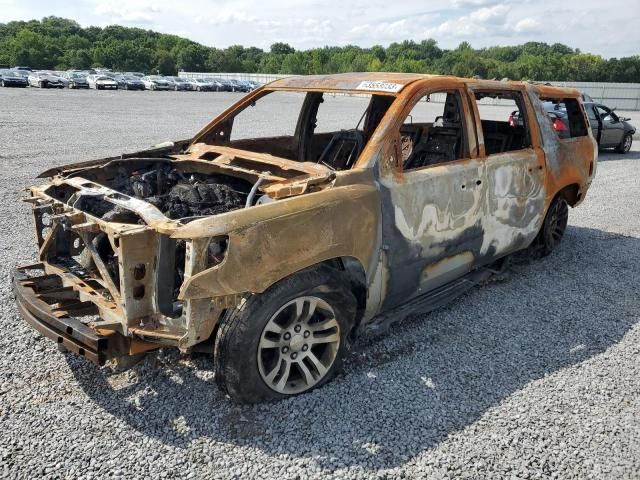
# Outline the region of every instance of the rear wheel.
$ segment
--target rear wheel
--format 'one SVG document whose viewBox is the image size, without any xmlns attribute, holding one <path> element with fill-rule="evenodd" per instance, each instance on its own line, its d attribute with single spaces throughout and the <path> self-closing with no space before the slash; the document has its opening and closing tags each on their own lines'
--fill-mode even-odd
<svg viewBox="0 0 640 480">
<path fill-rule="evenodd" d="M 548 210 L 542 227 L 536 240 L 541 256 L 547 256 L 558 247 L 564 235 L 568 221 L 568 204 L 565 198 L 559 194 L 553 201 Z"/>
<path fill-rule="evenodd" d="M 631 133 L 626 133 L 623 137 L 620 144 L 616 147 L 616 152 L 624 154 L 630 151 L 632 145 L 633 139 L 633 137 Z"/>
<path fill-rule="evenodd" d="M 340 271 L 324 266 L 301 272 L 278 283 L 262 294 L 250 296 L 239 306 L 228 311 L 220 321 L 215 343 L 215 378 L 221 389 L 237 402 L 248 403 L 279 399 L 309 391 L 329 381 L 340 370 L 348 336 L 355 316 L 356 301 L 350 290 L 350 283 Z"/>
</svg>

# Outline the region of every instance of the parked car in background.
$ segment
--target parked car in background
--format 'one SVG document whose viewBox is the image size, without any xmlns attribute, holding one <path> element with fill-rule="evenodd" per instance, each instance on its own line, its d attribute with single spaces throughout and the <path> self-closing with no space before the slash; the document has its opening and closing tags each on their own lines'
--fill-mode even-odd
<svg viewBox="0 0 640 480">
<path fill-rule="evenodd" d="M 94 74 L 87 77 L 90 88 L 98 90 L 110 89 L 114 90 L 118 90 L 118 83 L 112 78 L 106 75 L 100 74 Z"/>
<path fill-rule="evenodd" d="M 250 92 L 254 90 L 255 88 L 250 81 L 244 80 L 240 81 L 244 88 L 244 90 L 240 90 L 246 92 Z"/>
<path fill-rule="evenodd" d="M 582 94 L 582 98 L 585 111 L 588 117 L 593 135 L 601 149 L 612 148 L 619 153 L 627 153 L 631 148 L 636 128 L 629 123 L 630 118 L 621 118 L 616 115 L 613 109 L 594 102 L 589 96 Z M 571 139 L 569 115 L 565 102 L 544 101 L 542 105 L 548 116 L 554 130 L 561 139 Z M 509 118 L 509 124 L 513 127 L 522 127 L 523 123 L 518 111 L 513 111 Z"/>
<path fill-rule="evenodd" d="M 26 78 L 13 70 L 8 69 L 0 70 L 0 85 L 3 87 L 27 87 L 28 83 Z"/>
<path fill-rule="evenodd" d="M 244 92 L 248 92 L 249 90 L 248 86 L 243 82 L 239 80 L 234 79 L 230 79 L 229 82 L 230 83 L 232 87 L 232 91 Z"/>
<path fill-rule="evenodd" d="M 16 66 L 12 68 L 14 69 L 12 70 L 20 70 L 30 72 L 33 70 L 29 67 L 25 66 Z"/>
<path fill-rule="evenodd" d="M 68 71 L 70 72 L 65 72 L 61 75 L 68 81 L 68 88 L 73 89 L 89 89 L 89 83 L 85 74 L 78 72 Z"/>
<path fill-rule="evenodd" d="M 183 78 L 175 76 L 170 77 L 165 77 L 169 82 L 172 86 L 173 90 L 178 91 L 190 91 L 194 90 L 193 84 L 187 80 Z"/>
<path fill-rule="evenodd" d="M 55 75 L 50 72 L 39 71 L 37 72 L 31 72 L 28 78 L 28 82 L 29 86 L 33 87 L 44 88 L 66 88 L 66 81 Z"/>
<path fill-rule="evenodd" d="M 32 73 L 30 71 L 14 69 L 11 69 L 11 71 L 18 75 L 22 77 L 26 80 L 28 80 L 28 76 Z"/>
<path fill-rule="evenodd" d="M 157 75 L 153 75 L 149 76 L 145 76 L 141 78 L 144 83 L 146 89 L 151 90 L 170 90 L 173 86 L 164 77 Z"/>
<path fill-rule="evenodd" d="M 196 78 L 192 80 L 192 81 L 195 86 L 194 90 L 199 91 L 212 91 L 216 90 L 216 84 L 209 80 L 204 78 Z"/>
<path fill-rule="evenodd" d="M 140 78 L 129 74 L 116 74 L 112 77 L 118 82 L 119 89 L 130 90 L 145 90 L 145 85 Z"/>
<path fill-rule="evenodd" d="M 234 87 L 230 80 L 229 80 L 222 78 L 216 77 L 212 79 L 217 83 L 218 87 L 218 91 L 226 91 L 230 92 L 235 91 Z"/>
<path fill-rule="evenodd" d="M 620 117 L 615 113 L 615 108 L 612 109 L 604 105 L 593 102 L 584 104 L 590 123 L 593 135 L 597 141 L 600 148 L 614 148 L 617 153 L 627 153 L 631 148 L 634 134 L 636 133 L 636 127 L 629 123 L 630 118 Z"/>
<path fill-rule="evenodd" d="M 125 75 L 132 76 L 139 78 L 141 78 L 145 76 L 145 74 L 140 72 L 124 72 Z"/>
<path fill-rule="evenodd" d="M 66 89 L 69 85 L 69 81 L 66 77 L 66 72 L 64 71 L 51 71 L 47 72 L 59 78 L 63 84 Z"/>
</svg>

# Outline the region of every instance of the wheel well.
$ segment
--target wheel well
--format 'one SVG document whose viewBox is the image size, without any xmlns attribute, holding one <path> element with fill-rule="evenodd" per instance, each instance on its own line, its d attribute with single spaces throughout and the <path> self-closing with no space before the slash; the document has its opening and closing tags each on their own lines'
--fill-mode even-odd
<svg viewBox="0 0 640 480">
<path fill-rule="evenodd" d="M 345 256 L 329 259 L 307 267 L 307 269 L 312 269 L 324 265 L 345 272 L 349 278 L 351 290 L 355 297 L 357 302 L 357 311 L 353 331 L 355 332 L 363 316 L 366 306 L 367 297 L 366 274 L 363 266 L 357 258 Z M 213 341 L 215 340 L 219 326 L 219 319 L 213 328 L 212 333 L 207 340 L 198 345 L 208 343 L 213 352 Z M 219 318 L 222 318 L 225 312 L 223 311 Z"/>
<path fill-rule="evenodd" d="M 557 193 L 555 197 L 563 196 L 564 198 L 571 207 L 575 206 L 581 199 L 580 186 L 577 184 L 572 184 L 567 186 L 566 186 Z"/>
<path fill-rule="evenodd" d="M 357 312 L 354 327 L 358 326 L 366 308 L 367 296 L 367 291 L 366 274 L 363 266 L 357 258 L 345 256 L 323 261 L 319 265 L 323 264 L 342 271 L 346 273 L 349 279 L 351 286 L 351 290 L 357 301 Z"/>
</svg>

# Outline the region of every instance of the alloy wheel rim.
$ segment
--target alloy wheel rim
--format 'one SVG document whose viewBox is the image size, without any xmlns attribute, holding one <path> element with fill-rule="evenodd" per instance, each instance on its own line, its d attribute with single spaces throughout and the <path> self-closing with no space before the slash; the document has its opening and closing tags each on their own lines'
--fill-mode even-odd
<svg viewBox="0 0 640 480">
<path fill-rule="evenodd" d="M 625 142 L 624 147 L 625 152 L 628 152 L 630 149 L 632 142 L 632 137 L 629 135 L 628 134 L 625 138 Z"/>
<path fill-rule="evenodd" d="M 327 376 L 337 357 L 340 345 L 340 327 L 334 311 L 328 303 L 318 297 L 310 296 L 302 296 L 289 301 L 271 317 L 264 328 L 259 341 L 257 354 L 259 371 L 262 379 L 269 388 L 281 394 L 296 394 L 311 389 Z"/>
</svg>

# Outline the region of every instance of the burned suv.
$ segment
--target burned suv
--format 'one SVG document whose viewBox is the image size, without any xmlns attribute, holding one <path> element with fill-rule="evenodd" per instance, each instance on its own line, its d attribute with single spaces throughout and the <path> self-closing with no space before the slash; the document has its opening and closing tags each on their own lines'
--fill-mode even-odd
<svg viewBox="0 0 640 480">
<path fill-rule="evenodd" d="M 48 182 L 31 188 L 39 261 L 14 270 L 14 287 L 19 308 L 26 321 L 63 347 L 101 365 L 108 360 L 124 363 L 151 350 L 172 346 L 183 352 L 201 351 L 213 354 L 218 385 L 236 402 L 256 402 L 305 392 L 330 380 L 339 369 L 348 344 L 365 328 L 381 329 L 410 310 L 429 311 L 500 271 L 511 254 L 525 250 L 546 255 L 559 245 L 567 224 L 568 208 L 582 202 L 595 174 L 597 150 L 578 91 L 524 83 L 487 81 L 412 74 L 367 73 L 285 78 L 257 89 L 218 116 L 191 139 L 163 144 L 149 150 L 50 169 L 41 175 Z M 542 105 L 546 101 L 562 102 L 567 109 L 569 134 L 560 138 Z M 504 111 L 517 111 L 522 121 L 515 125 L 505 121 Z"/>
</svg>

